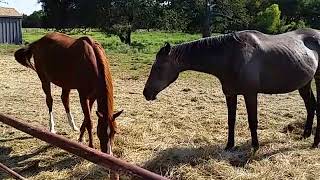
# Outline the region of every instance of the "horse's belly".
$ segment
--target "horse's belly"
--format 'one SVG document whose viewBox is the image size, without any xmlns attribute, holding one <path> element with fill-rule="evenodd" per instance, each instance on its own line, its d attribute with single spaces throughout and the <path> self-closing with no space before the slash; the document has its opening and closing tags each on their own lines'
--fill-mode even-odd
<svg viewBox="0 0 320 180">
<path fill-rule="evenodd" d="M 311 81 L 315 73 L 315 69 L 314 71 L 303 69 L 296 69 L 288 67 L 287 69 L 278 69 L 276 68 L 272 71 L 270 71 L 266 73 L 260 77 L 259 88 L 259 92 L 261 93 L 272 94 L 287 93 L 301 88 L 306 85 L 309 81 Z"/>
<path fill-rule="evenodd" d="M 90 89 L 95 87 L 96 85 L 96 77 L 89 76 L 89 75 L 84 73 L 80 74 L 68 73 L 70 74 L 62 74 L 58 73 L 60 74 L 51 74 L 50 79 L 51 82 L 56 85 L 62 88 L 71 89 L 84 89 L 82 88 Z"/>
</svg>

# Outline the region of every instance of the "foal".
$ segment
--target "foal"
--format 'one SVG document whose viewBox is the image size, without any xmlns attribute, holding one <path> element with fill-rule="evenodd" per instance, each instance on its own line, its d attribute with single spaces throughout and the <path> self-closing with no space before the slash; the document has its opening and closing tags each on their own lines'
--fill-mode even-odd
<svg viewBox="0 0 320 180">
<path fill-rule="evenodd" d="M 100 141 L 101 151 L 112 154 L 111 147 L 116 129 L 115 118 L 123 112 L 121 111 L 113 115 L 113 89 L 112 80 L 109 63 L 105 53 L 100 44 L 87 37 L 83 37 L 76 39 L 60 33 L 49 33 L 40 39 L 23 48 L 16 51 L 14 55 L 16 60 L 21 64 L 34 70 L 38 75 L 41 81 L 43 90 L 46 96 L 46 101 L 49 111 L 49 123 L 50 131 L 55 133 L 54 122 L 52 111 L 53 100 L 51 94 L 50 84 L 53 83 L 62 88 L 62 93 L 61 97 L 70 125 L 74 130 L 78 129 L 75 124 L 69 108 L 69 94 L 71 89 L 77 89 L 80 99 L 80 101 L 84 116 L 84 120 L 80 128 L 80 134 L 79 141 L 82 141 L 83 135 L 86 128 L 89 134 L 89 146 L 93 147 L 91 112 L 92 106 L 95 100 L 97 100 L 98 108 L 97 112 L 98 120 L 97 133 Z M 32 56 L 34 59 L 34 64 L 30 62 Z"/>
<path fill-rule="evenodd" d="M 234 132 L 236 116 L 237 96 L 243 94 L 245 101 L 252 140 L 252 146 L 257 150 L 259 146 L 257 132 L 258 121 L 257 118 L 257 93 L 274 94 L 287 93 L 298 89 L 307 109 L 307 119 L 304 131 L 304 137 L 310 137 L 314 115 L 316 109 L 317 117 L 317 124 L 316 133 L 313 146 L 318 147 L 320 140 L 320 71 L 318 67 L 320 52 L 320 35 L 319 31 L 311 29 L 302 29 L 294 31 L 277 35 L 268 35 L 255 31 L 242 31 L 222 36 L 203 39 L 196 41 L 182 44 L 172 47 L 168 44 L 157 53 L 156 59 L 153 65 L 143 93 L 147 100 L 154 100 L 156 95 L 177 79 L 180 72 L 188 70 L 192 70 L 207 73 L 215 76 L 221 81 L 223 92 L 225 94 L 228 111 L 228 141 L 226 149 L 231 149 L 234 145 Z M 317 93 L 317 102 L 312 92 L 310 83 L 313 78 L 315 78 Z"/>
</svg>

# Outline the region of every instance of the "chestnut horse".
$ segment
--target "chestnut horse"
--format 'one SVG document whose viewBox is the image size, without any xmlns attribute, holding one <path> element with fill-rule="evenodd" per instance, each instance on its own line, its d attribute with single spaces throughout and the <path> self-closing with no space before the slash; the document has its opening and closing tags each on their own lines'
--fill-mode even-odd
<svg viewBox="0 0 320 180">
<path fill-rule="evenodd" d="M 92 123 L 90 115 L 93 103 L 97 99 L 97 114 L 98 118 L 97 133 L 102 151 L 107 153 L 112 154 L 111 148 L 116 130 L 115 118 L 120 115 L 123 111 L 113 114 L 114 109 L 113 104 L 113 86 L 109 62 L 103 49 L 99 43 L 94 41 L 88 37 L 83 37 L 76 39 L 63 34 L 54 32 L 48 34 L 24 48 L 17 50 L 14 55 L 16 60 L 21 64 L 36 71 L 41 81 L 43 90 L 46 96 L 46 101 L 49 111 L 49 121 L 50 131 L 55 133 L 54 122 L 52 110 L 53 99 L 51 95 L 51 83 L 61 87 L 62 91 L 61 98 L 71 127 L 75 130 L 77 130 L 71 113 L 69 107 L 69 94 L 71 89 L 77 89 L 80 99 L 80 101 L 84 116 L 84 120 L 80 128 L 80 134 L 79 141 L 82 141 L 85 129 L 87 129 L 89 136 L 89 146 L 93 148 Z M 31 62 L 31 56 L 34 60 L 34 63 Z"/>
<path fill-rule="evenodd" d="M 215 76 L 221 81 L 223 92 L 226 97 L 226 102 L 228 110 L 228 141 L 226 149 L 230 149 L 234 147 L 234 132 L 236 116 L 237 96 L 243 94 L 245 101 L 252 140 L 252 145 L 255 150 L 259 147 L 257 132 L 258 121 L 257 118 L 257 93 L 274 94 L 287 93 L 298 89 L 304 101 L 307 111 L 307 120 L 305 125 L 304 134 L 305 138 L 310 137 L 315 110 L 317 115 L 317 127 L 313 147 L 318 147 L 320 140 L 320 72 L 318 67 L 320 52 L 320 35 L 319 31 L 311 29 L 299 29 L 299 30 L 277 35 L 268 35 L 255 31 L 241 31 L 221 36 L 207 38 L 192 42 L 182 44 L 172 47 L 168 44 L 157 53 L 156 59 L 153 65 L 143 93 L 147 100 L 154 100 L 157 94 L 177 79 L 180 72 L 188 70 L 192 70 L 207 73 Z M 317 101 L 312 92 L 310 83 L 313 78 L 315 78 L 317 93 Z"/>
</svg>

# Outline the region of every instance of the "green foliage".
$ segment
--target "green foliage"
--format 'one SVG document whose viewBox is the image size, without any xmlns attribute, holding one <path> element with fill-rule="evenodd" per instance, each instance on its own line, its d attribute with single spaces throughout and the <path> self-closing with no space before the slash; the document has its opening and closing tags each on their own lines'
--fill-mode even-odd
<svg viewBox="0 0 320 180">
<path fill-rule="evenodd" d="M 131 45 L 133 43 L 132 38 L 132 33 L 139 29 L 152 30 L 156 30 L 175 31 L 191 33 L 202 33 L 203 37 L 210 36 L 211 32 L 225 33 L 227 32 L 254 28 L 267 33 L 274 33 L 290 31 L 300 27 L 309 26 L 313 28 L 320 28 L 320 0 L 89 0 L 39 0 L 43 7 L 44 16 L 42 17 L 45 27 L 59 29 L 57 30 L 80 28 L 97 28 L 109 35 L 116 35 L 123 43 Z"/>
<path fill-rule="evenodd" d="M 303 17 L 307 23 L 308 24 L 312 27 L 315 28 L 320 29 L 320 0 L 301 0 L 302 6 L 302 12 L 301 12 Z"/>
<path fill-rule="evenodd" d="M 214 8 L 213 17 L 214 22 L 213 23 L 213 29 L 214 29 L 219 32 L 228 32 L 238 30 L 247 29 L 248 26 L 250 21 L 250 16 L 248 15 L 248 11 L 246 8 L 246 0 L 217 0 Z M 221 29 L 220 30 L 216 27 L 220 27 Z"/>
<path fill-rule="evenodd" d="M 41 10 L 39 11 L 34 11 L 31 15 L 27 16 L 28 15 L 23 15 L 22 26 L 25 28 L 41 28 L 43 23 L 42 20 L 44 16 L 44 12 Z"/>
<path fill-rule="evenodd" d="M 258 13 L 256 20 L 256 25 L 258 29 L 264 32 L 271 33 L 277 33 L 280 27 L 280 18 L 281 12 L 278 5 L 277 4 L 273 4 L 269 7 L 265 9 L 267 10 Z"/>
<path fill-rule="evenodd" d="M 296 22 L 293 21 L 289 23 L 286 22 L 286 20 L 282 20 L 281 23 L 279 31 L 280 32 L 282 33 L 294 30 L 301 28 L 305 28 L 306 26 L 305 22 L 303 20 L 299 20 Z"/>
</svg>

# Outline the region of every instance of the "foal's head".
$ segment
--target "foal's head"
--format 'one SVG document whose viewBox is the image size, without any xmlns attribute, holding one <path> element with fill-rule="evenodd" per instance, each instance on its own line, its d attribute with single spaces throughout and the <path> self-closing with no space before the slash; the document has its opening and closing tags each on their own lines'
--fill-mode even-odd
<svg viewBox="0 0 320 180">
<path fill-rule="evenodd" d="M 103 153 L 104 152 L 110 154 L 112 154 L 112 145 L 114 141 L 114 137 L 116 132 L 116 121 L 115 123 L 116 118 L 122 114 L 123 110 L 113 114 L 111 117 L 109 117 L 105 114 L 97 111 L 96 113 L 98 117 L 98 121 L 97 132 L 98 137 L 100 141 L 100 147 Z"/>
<path fill-rule="evenodd" d="M 145 85 L 145 87 L 143 93 L 147 101 L 148 100 L 154 100 L 156 99 L 156 95 L 168 86 L 178 78 L 179 73 L 179 69 L 176 62 L 175 61 L 170 54 L 171 47 L 169 43 L 166 43 L 166 45 L 160 49 L 156 56 L 156 59 L 153 65 L 148 79 Z"/>
</svg>

